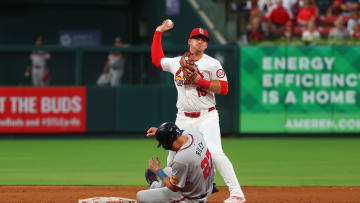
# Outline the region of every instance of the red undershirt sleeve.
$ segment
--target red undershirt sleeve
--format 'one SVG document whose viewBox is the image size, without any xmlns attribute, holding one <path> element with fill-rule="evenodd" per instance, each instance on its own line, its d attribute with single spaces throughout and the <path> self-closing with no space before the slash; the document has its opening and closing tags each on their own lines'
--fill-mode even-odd
<svg viewBox="0 0 360 203">
<path fill-rule="evenodd" d="M 221 87 L 221 93 L 219 94 L 226 95 L 228 94 L 228 89 L 229 91 L 228 86 L 228 82 L 220 80 L 219 80 Z"/>
<path fill-rule="evenodd" d="M 164 56 L 164 55 L 161 42 L 162 40 L 162 32 L 158 31 L 155 31 L 152 44 L 151 51 L 152 63 L 158 68 L 162 70 L 161 61 L 161 60 Z"/>
</svg>

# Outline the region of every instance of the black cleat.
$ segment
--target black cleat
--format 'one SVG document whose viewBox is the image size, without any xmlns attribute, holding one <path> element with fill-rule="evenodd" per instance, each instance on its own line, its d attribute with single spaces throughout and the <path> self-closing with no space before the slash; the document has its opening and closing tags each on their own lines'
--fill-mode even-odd
<svg viewBox="0 0 360 203">
<path fill-rule="evenodd" d="M 151 187 L 151 185 L 154 181 L 158 181 L 157 176 L 156 178 L 156 174 L 155 174 L 149 169 L 148 168 L 145 172 L 145 177 L 147 182 Z"/>
<path fill-rule="evenodd" d="M 212 194 L 218 192 L 220 191 L 216 188 L 216 183 L 213 183 L 213 185 Z"/>
</svg>

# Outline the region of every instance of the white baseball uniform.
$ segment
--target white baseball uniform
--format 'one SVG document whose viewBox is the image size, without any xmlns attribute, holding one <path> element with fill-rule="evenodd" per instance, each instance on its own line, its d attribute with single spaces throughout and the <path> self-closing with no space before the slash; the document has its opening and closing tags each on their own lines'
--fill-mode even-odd
<svg viewBox="0 0 360 203">
<path fill-rule="evenodd" d="M 211 155 L 202 134 L 198 131 L 192 130 L 185 130 L 182 134 L 188 138 L 188 141 L 177 151 L 171 166 L 164 169 L 164 171 L 170 179 L 170 183 L 181 189 L 177 192 L 173 192 L 161 182 L 154 181 L 151 186 L 151 189 L 137 192 L 137 201 L 140 203 L 159 203 L 180 202 L 193 203 L 206 202 L 212 192 L 214 176 L 215 176 L 215 172 Z"/>
<path fill-rule="evenodd" d="M 32 74 L 32 78 L 33 86 L 44 86 L 46 85 L 46 81 L 43 80 L 44 75 L 46 70 L 46 62 L 49 58 L 50 60 L 50 54 L 42 51 L 35 51 L 31 53 L 30 58 L 30 59 L 32 63 L 32 70 L 31 68 Z"/>
<path fill-rule="evenodd" d="M 110 81 L 110 85 L 112 86 L 116 86 L 120 84 L 122 76 L 123 76 L 124 72 L 125 60 L 122 54 L 120 53 L 110 53 L 108 57 L 109 63 L 110 69 L 109 67 Z"/>
<path fill-rule="evenodd" d="M 223 151 L 221 143 L 221 138 L 218 112 L 215 108 L 216 103 L 215 98 L 215 93 L 198 86 L 197 84 L 190 84 L 186 82 L 183 77 L 183 73 L 180 68 L 180 61 L 181 57 L 175 57 L 173 58 L 161 58 L 161 66 L 163 70 L 172 73 L 174 76 L 174 83 L 177 89 L 178 95 L 177 106 L 178 110 L 175 124 L 181 129 L 194 129 L 198 130 L 202 133 L 212 155 L 215 164 L 225 182 L 229 188 L 231 196 L 236 196 L 245 197 L 238 181 L 232 165 L 230 161 Z M 219 61 L 205 54 L 203 54 L 202 58 L 195 62 L 203 78 L 207 80 L 218 80 L 227 81 L 226 75 Z M 174 158 L 175 153 L 170 150 L 168 157 L 168 166 L 170 165 Z"/>
</svg>

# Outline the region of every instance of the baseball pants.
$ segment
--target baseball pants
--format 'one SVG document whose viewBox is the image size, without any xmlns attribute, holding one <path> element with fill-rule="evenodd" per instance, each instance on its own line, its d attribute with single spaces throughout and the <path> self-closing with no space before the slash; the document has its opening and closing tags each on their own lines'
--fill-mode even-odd
<svg viewBox="0 0 360 203">
<path fill-rule="evenodd" d="M 204 138 L 207 145 L 209 149 L 216 167 L 229 189 L 231 196 L 237 196 L 244 197 L 244 195 L 236 176 L 232 164 L 228 158 L 223 151 L 221 143 L 221 136 L 220 131 L 218 111 L 215 110 L 208 112 L 208 110 L 200 111 L 200 117 L 196 118 L 192 118 L 185 116 L 184 112 L 178 110 L 176 121 L 176 125 L 181 129 L 195 129 L 203 133 Z M 175 152 L 169 150 L 169 154 L 167 160 L 167 165 L 169 166 L 175 156 Z"/>
<path fill-rule="evenodd" d="M 198 200 L 191 200 L 184 198 L 184 196 L 179 192 L 174 192 L 172 191 L 164 185 L 162 181 L 154 181 L 150 187 L 150 189 L 146 190 L 139 191 L 137 194 L 137 202 L 140 203 L 167 203 L 171 202 L 184 203 L 196 203 L 203 202 L 205 203 L 211 194 L 209 192 L 208 196 L 202 199 Z M 165 174 L 170 177 L 171 175 L 171 168 L 167 166 L 164 170 Z"/>
<path fill-rule="evenodd" d="M 45 68 L 32 68 L 32 80 L 33 86 L 44 86 L 47 84 L 43 81 L 43 77 L 45 72 Z"/>
<path fill-rule="evenodd" d="M 124 73 L 124 69 L 112 69 L 111 67 L 109 71 L 110 75 L 110 85 L 112 86 L 116 86 L 120 84 L 121 80 L 122 77 Z"/>
</svg>

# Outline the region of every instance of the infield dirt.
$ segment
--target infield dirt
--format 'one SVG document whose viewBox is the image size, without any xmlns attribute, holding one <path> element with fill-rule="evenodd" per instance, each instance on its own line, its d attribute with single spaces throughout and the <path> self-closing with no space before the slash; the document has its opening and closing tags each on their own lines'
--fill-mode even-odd
<svg viewBox="0 0 360 203">
<path fill-rule="evenodd" d="M 131 198 L 135 199 L 137 190 L 147 189 L 147 187 L 129 186 L 0 186 L 0 203 L 77 203 L 79 199 L 83 199 L 93 197 L 109 197 L 113 196 Z M 360 187 L 243 187 L 243 189 L 247 199 L 247 203 L 360 203 Z M 208 201 L 208 203 L 222 203 L 227 198 L 229 194 L 226 187 L 218 187 L 220 192 L 213 194 Z"/>
</svg>

